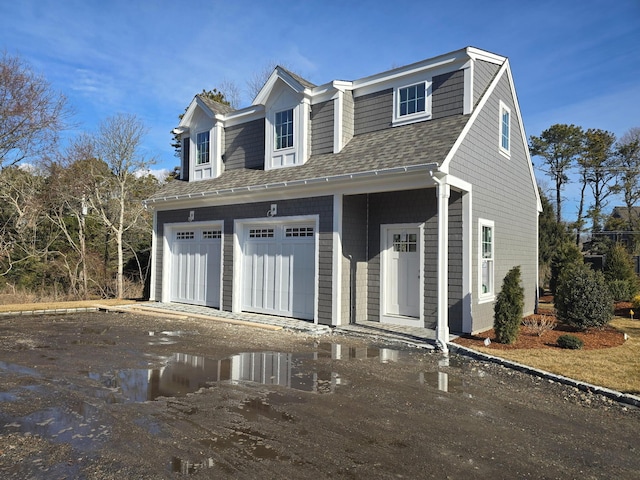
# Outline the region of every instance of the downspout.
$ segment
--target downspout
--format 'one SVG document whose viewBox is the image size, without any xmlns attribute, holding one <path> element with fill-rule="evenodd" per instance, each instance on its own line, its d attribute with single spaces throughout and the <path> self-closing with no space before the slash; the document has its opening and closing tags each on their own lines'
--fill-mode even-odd
<svg viewBox="0 0 640 480">
<path fill-rule="evenodd" d="M 437 186 L 438 243 L 437 282 L 437 313 L 436 342 L 443 353 L 448 353 L 449 332 L 448 315 L 448 242 L 449 232 L 448 226 L 450 187 L 447 181 L 447 174 L 439 171 L 431 171 L 430 173 Z"/>
</svg>

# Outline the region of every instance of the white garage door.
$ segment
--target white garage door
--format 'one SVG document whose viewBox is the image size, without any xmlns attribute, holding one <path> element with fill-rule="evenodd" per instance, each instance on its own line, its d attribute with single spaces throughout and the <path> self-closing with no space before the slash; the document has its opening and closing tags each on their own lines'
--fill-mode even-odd
<svg viewBox="0 0 640 480">
<path fill-rule="evenodd" d="M 245 238 L 243 248 L 243 289 L 242 308 L 246 311 L 305 319 L 314 319 L 315 241 L 315 226 L 306 224 L 249 225 L 245 229 Z"/>
<path fill-rule="evenodd" d="M 171 275 L 171 301 L 176 302 L 208 306 L 218 308 L 220 307 L 221 241 L 221 229 L 205 227 L 193 228 L 186 227 L 172 230 L 171 235 L 171 252 L 172 256 Z"/>
</svg>

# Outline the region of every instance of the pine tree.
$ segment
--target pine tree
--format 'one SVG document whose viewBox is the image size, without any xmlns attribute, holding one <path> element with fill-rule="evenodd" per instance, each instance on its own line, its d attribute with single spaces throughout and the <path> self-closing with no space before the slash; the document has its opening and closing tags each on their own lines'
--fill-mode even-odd
<svg viewBox="0 0 640 480">
<path fill-rule="evenodd" d="M 522 319 L 524 304 L 524 289 L 521 285 L 521 273 L 520 266 L 516 266 L 511 269 L 504 278 L 502 288 L 497 298 L 494 308 L 494 330 L 496 335 L 496 339 L 499 343 L 510 344 L 516 341 Z"/>
</svg>

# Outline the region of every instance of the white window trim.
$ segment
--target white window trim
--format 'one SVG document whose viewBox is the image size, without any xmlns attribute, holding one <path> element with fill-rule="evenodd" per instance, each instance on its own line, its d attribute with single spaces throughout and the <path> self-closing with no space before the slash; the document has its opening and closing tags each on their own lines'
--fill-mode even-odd
<svg viewBox="0 0 640 480">
<path fill-rule="evenodd" d="M 511 118 L 511 110 L 504 102 L 500 101 L 499 105 L 498 132 L 498 144 L 500 153 L 507 158 L 510 158 L 511 154 L 510 150 L 511 142 L 512 123 Z M 509 116 L 509 121 L 508 144 L 509 148 L 505 149 L 502 144 L 503 130 L 503 114 L 506 112 Z"/>
<path fill-rule="evenodd" d="M 496 289 L 495 276 L 496 265 L 495 252 L 495 225 L 494 221 L 483 219 L 478 219 L 478 265 L 477 269 L 478 281 L 478 303 L 487 303 L 495 300 L 495 293 Z M 490 227 L 492 230 L 492 240 L 491 244 L 492 250 L 492 256 L 493 268 L 491 273 L 492 277 L 492 284 L 493 288 L 491 292 L 487 293 L 482 293 L 482 273 L 483 251 L 483 227 Z"/>
<path fill-rule="evenodd" d="M 409 124 L 429 119 L 431 118 L 432 98 L 432 83 L 431 78 L 428 79 L 414 82 L 393 88 L 393 113 L 392 126 L 397 126 Z M 424 82 L 425 86 L 425 111 L 401 116 L 399 112 L 400 108 L 400 90 L 416 85 Z"/>
<path fill-rule="evenodd" d="M 196 168 L 207 166 L 210 166 L 212 162 L 212 134 L 210 130 L 204 130 L 196 133 L 195 144 L 194 143 L 195 149 L 195 164 Z M 209 134 L 208 141 L 208 158 L 207 162 L 199 163 L 198 152 L 198 148 L 199 142 L 198 137 L 207 133 Z"/>
<path fill-rule="evenodd" d="M 308 150 L 307 144 L 308 128 L 308 123 L 306 120 L 309 116 L 310 109 L 308 101 L 304 100 L 301 103 L 288 106 L 269 109 L 265 119 L 265 149 L 266 153 L 265 164 L 265 170 L 269 170 L 281 168 L 287 168 L 303 164 L 306 162 Z M 279 149 L 276 148 L 276 132 L 275 121 L 276 113 L 293 109 L 293 146 Z M 274 157 L 293 154 L 294 158 L 293 163 L 288 165 L 276 165 L 274 161 Z"/>
</svg>

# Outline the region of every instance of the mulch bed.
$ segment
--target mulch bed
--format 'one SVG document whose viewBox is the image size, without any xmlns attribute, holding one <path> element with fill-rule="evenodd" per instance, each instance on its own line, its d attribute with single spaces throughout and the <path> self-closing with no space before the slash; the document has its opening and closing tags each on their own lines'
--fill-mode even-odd
<svg viewBox="0 0 640 480">
<path fill-rule="evenodd" d="M 476 334 L 459 337 L 453 342 L 470 348 L 483 347 L 496 350 L 532 349 L 549 348 L 554 349 L 559 348 L 556 343 L 559 336 L 566 334 L 571 334 L 581 339 L 584 343 L 583 350 L 589 350 L 615 347 L 624 344 L 624 333 L 608 325 L 601 329 L 589 329 L 585 331 L 577 330 L 567 325 L 556 323 L 555 329 L 544 332 L 541 336 L 522 325 L 516 343 L 508 345 L 497 343 L 495 339 L 495 333 L 493 329 Z M 615 315 L 628 318 L 631 304 L 627 302 L 621 302 L 616 305 Z M 541 303 L 538 313 L 556 319 L 552 305 L 545 305 Z M 491 342 L 487 347 L 484 342 L 488 338 Z M 524 319 L 540 316 L 533 315 Z"/>
</svg>

